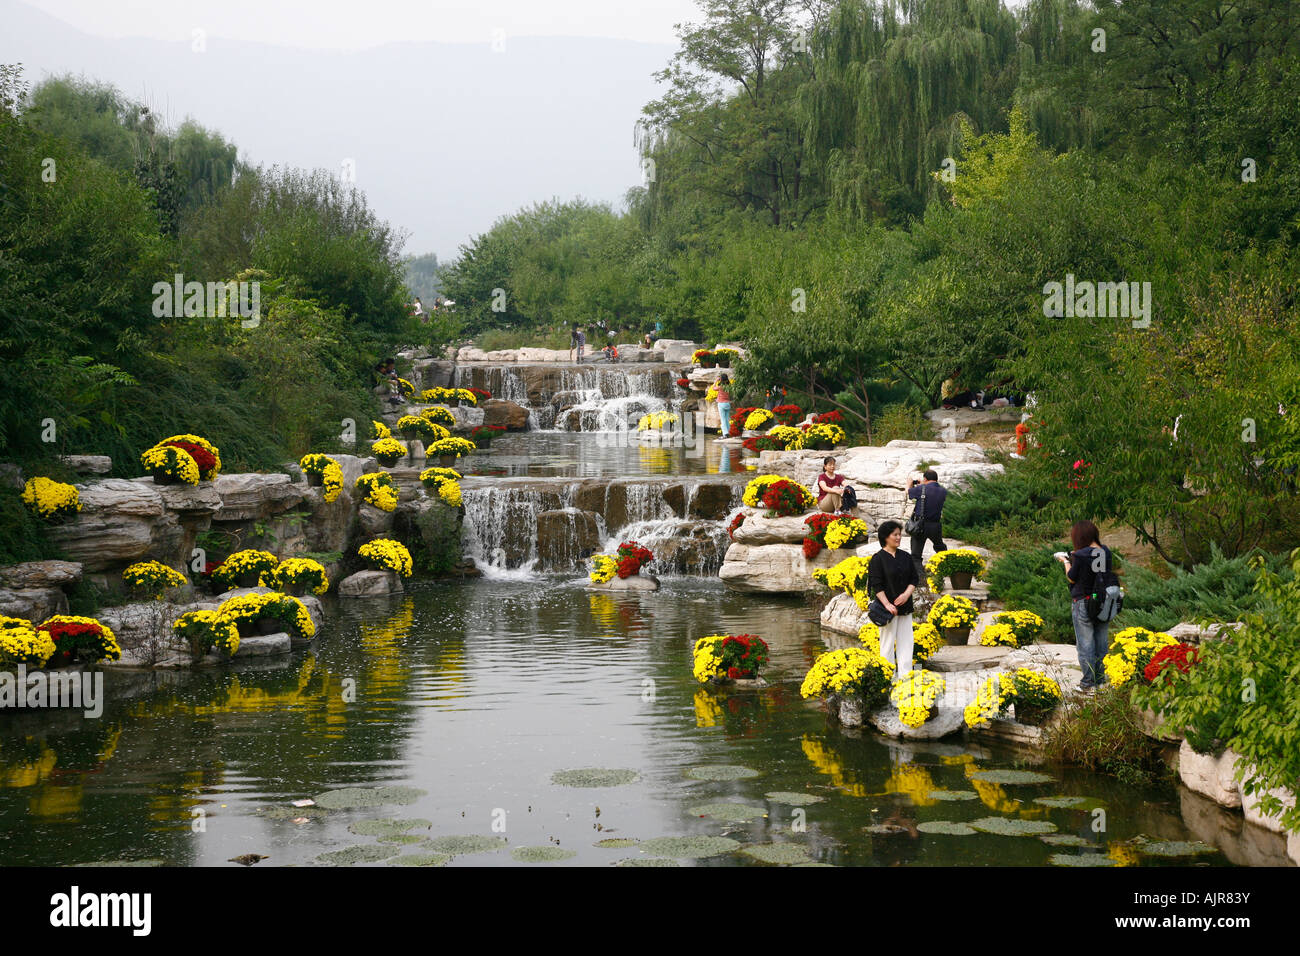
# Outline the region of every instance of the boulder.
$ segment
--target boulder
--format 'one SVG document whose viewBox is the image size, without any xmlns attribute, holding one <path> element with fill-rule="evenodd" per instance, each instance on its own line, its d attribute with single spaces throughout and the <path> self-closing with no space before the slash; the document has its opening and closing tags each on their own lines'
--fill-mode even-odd
<svg viewBox="0 0 1300 956">
<path fill-rule="evenodd" d="M 0 615 L 23 618 L 38 623 L 56 614 L 68 613 L 67 597 L 64 591 L 58 587 L 12 589 L 0 586 Z"/>
<path fill-rule="evenodd" d="M 110 456 L 90 455 L 63 455 L 59 456 L 61 462 L 77 474 L 86 474 L 101 475 L 108 474 L 112 467 L 112 460 Z"/>
<path fill-rule="evenodd" d="M 339 597 L 360 598 L 384 596 L 405 591 L 397 572 L 388 571 L 366 570 L 355 573 L 339 582 L 338 593 Z"/>
<path fill-rule="evenodd" d="M 689 498 L 687 510 L 687 517 L 718 521 L 727 518 L 733 509 L 733 504 L 739 501 L 739 495 L 744 485 L 737 482 L 701 481 L 696 486 L 694 495 Z"/>
<path fill-rule="evenodd" d="M 529 419 L 529 411 L 515 402 L 493 398 L 483 403 L 482 408 L 484 415 L 483 424 L 489 426 L 503 426 L 509 431 L 524 431 L 528 429 Z"/>
<path fill-rule="evenodd" d="M 1198 644 L 1205 641 L 1219 640 L 1224 635 L 1241 628 L 1243 624 L 1239 622 L 1219 623 L 1207 626 L 1203 626 L 1195 623 L 1183 622 L 1168 629 L 1165 633 L 1183 643 Z"/>
<path fill-rule="evenodd" d="M 455 367 L 453 362 L 445 360 L 425 358 L 416 360 L 413 364 L 411 382 L 421 391 L 435 387 L 452 387 Z"/>
<path fill-rule="evenodd" d="M 394 518 L 394 512 L 386 512 L 362 500 L 358 507 L 356 517 L 358 532 L 363 542 L 389 534 L 393 528 Z"/>
<path fill-rule="evenodd" d="M 660 339 L 654 342 L 653 346 L 655 350 L 663 353 L 663 361 L 672 364 L 684 364 L 690 362 L 693 352 L 701 346 L 688 340 Z"/>
<path fill-rule="evenodd" d="M 182 535 L 177 517 L 168 514 L 156 485 L 121 479 L 107 479 L 78 486 L 82 509 L 76 517 L 48 527 L 47 535 L 51 542 L 73 560 L 81 563 L 85 571 L 98 571 L 151 556 L 162 558 L 154 547 L 155 539 L 175 544 Z"/>
<path fill-rule="evenodd" d="M 54 560 L 45 560 L 0 567 L 0 586 L 17 589 L 50 588 L 59 588 L 79 582 L 82 577 L 83 566 L 77 562 Z"/>
<path fill-rule="evenodd" d="M 1221 806 L 1234 809 L 1242 807 L 1242 792 L 1234 777 L 1237 755 L 1229 749 L 1217 756 L 1197 753 L 1184 739 L 1179 749 L 1178 772 L 1181 782 L 1190 789 L 1212 800 Z"/>
<path fill-rule="evenodd" d="M 840 634 L 856 637 L 862 627 L 868 620 L 865 610 L 859 607 L 853 597 L 840 591 L 834 595 L 822 610 L 820 617 L 821 627 Z"/>
<path fill-rule="evenodd" d="M 292 508 L 302 502 L 304 489 L 295 483 L 285 474 L 236 473 L 219 475 L 213 483 L 220 498 L 221 508 L 216 518 L 221 521 L 263 520 Z"/>
<path fill-rule="evenodd" d="M 290 634 L 283 632 L 266 635 L 258 635 L 242 638 L 236 651 L 234 657 L 240 659 L 259 657 L 287 655 L 291 653 L 292 645 Z"/>
<path fill-rule="evenodd" d="M 718 526 L 711 522 L 699 522 L 683 521 L 680 528 L 669 536 L 655 542 L 652 549 L 655 556 L 655 568 L 663 573 L 687 575 L 705 575 L 712 576 L 720 565 L 728 544 L 725 534 L 720 534 Z"/>
<path fill-rule="evenodd" d="M 973 443 L 894 440 L 883 446 L 855 446 L 836 453 L 838 471 L 855 487 L 860 499 L 874 500 L 869 493 L 872 488 L 906 489 L 911 479 L 917 475 L 923 462 L 934 468 L 942 485 L 956 491 L 969 476 L 1002 473 L 1003 466 L 987 462 L 982 446 Z M 810 487 L 820 471 L 826 452 L 810 450 L 760 452 L 759 470 L 763 473 L 783 474 Z M 889 500 L 899 500 L 901 512 L 901 498 L 895 492 Z"/>
<path fill-rule="evenodd" d="M 938 739 L 960 732 L 964 725 L 964 704 L 958 705 L 947 700 L 946 695 L 939 698 L 937 715 L 916 728 L 905 725 L 899 717 L 897 706 L 889 704 L 868 715 L 868 720 L 879 732 L 887 736 L 915 739 Z"/>
<path fill-rule="evenodd" d="M 800 544 L 810 529 L 805 523 L 806 515 L 783 517 L 767 517 L 760 513 L 747 516 L 743 524 L 733 532 L 733 541 L 745 545 L 765 545 L 783 543 Z"/>
<path fill-rule="evenodd" d="M 821 587 L 812 578 L 813 570 L 828 568 L 853 553 L 866 553 L 866 547 L 857 549 L 823 550 L 812 562 L 804 558 L 801 545 L 786 543 L 751 545 L 735 541 L 728 548 L 719 576 L 725 584 L 735 590 L 747 592 L 782 593 L 801 593 Z"/>
<path fill-rule="evenodd" d="M 597 551 L 601 547 L 600 518 L 595 512 L 569 508 L 544 511 L 537 515 L 537 553 L 541 570 L 566 570 L 579 566 L 585 557 Z"/>
<path fill-rule="evenodd" d="M 608 582 L 598 583 L 588 580 L 588 587 L 593 589 L 613 591 L 656 591 L 660 589 L 660 583 L 657 577 L 646 574 L 638 574 L 627 578 L 614 577 Z"/>
</svg>

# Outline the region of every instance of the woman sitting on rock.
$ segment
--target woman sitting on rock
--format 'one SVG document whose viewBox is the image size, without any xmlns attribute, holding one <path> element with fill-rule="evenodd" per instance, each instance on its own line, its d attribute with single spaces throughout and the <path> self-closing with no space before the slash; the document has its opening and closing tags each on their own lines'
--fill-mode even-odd
<svg viewBox="0 0 1300 956">
<path fill-rule="evenodd" d="M 821 512 L 832 513 L 845 511 L 844 504 L 844 499 L 847 489 L 844 476 L 836 474 L 836 460 L 833 456 L 829 456 L 824 459 L 823 466 L 823 473 L 818 476 L 816 484 L 818 500 L 818 508 Z"/>
</svg>

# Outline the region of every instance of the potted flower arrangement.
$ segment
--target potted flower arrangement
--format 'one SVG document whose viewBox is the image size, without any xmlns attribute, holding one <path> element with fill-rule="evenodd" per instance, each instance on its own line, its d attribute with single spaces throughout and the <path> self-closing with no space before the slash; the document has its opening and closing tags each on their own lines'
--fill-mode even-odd
<svg viewBox="0 0 1300 956">
<path fill-rule="evenodd" d="M 216 649 L 227 660 L 237 651 L 240 641 L 238 627 L 234 621 L 224 617 L 214 610 L 199 610 L 184 613 L 173 624 L 173 634 L 187 645 L 194 660 L 199 661 L 209 650 Z"/>
<path fill-rule="evenodd" d="M 759 436 L 759 444 L 762 448 L 762 440 L 766 439 L 775 443 L 778 450 L 789 450 L 802 448 L 805 440 L 805 433 L 800 429 L 792 426 L 779 424 L 774 426 L 763 436 Z"/>
<path fill-rule="evenodd" d="M 804 425 L 803 432 L 802 448 L 813 450 L 830 450 L 845 442 L 846 434 L 843 428 L 838 425 L 829 423 Z"/>
<path fill-rule="evenodd" d="M 136 597 L 161 599 L 168 588 L 181 587 L 188 583 L 188 579 L 181 573 L 155 560 L 131 564 L 122 573 L 124 584 Z"/>
<path fill-rule="evenodd" d="M 980 646 L 990 647 L 1003 646 L 1017 649 L 1020 645 L 1016 632 L 1011 625 L 1002 623 L 989 623 L 981 633 L 979 642 Z"/>
<path fill-rule="evenodd" d="M 390 429 L 382 422 L 377 420 L 372 420 L 373 435 L 373 439 L 389 438 L 392 437 Z"/>
<path fill-rule="evenodd" d="M 201 436 L 189 434 L 183 434 L 169 437 L 157 443 L 155 447 L 175 447 L 189 455 L 194 461 L 198 469 L 200 481 L 210 481 L 215 479 L 221 471 L 221 462 L 218 448 Z"/>
<path fill-rule="evenodd" d="M 634 540 L 621 543 L 616 551 L 617 569 L 617 577 L 624 579 L 639 574 L 642 568 L 653 560 L 653 553 Z"/>
<path fill-rule="evenodd" d="M 480 404 L 493 398 L 491 392 L 485 389 L 471 386 L 467 390 L 474 395 L 477 400 L 476 404 Z"/>
<path fill-rule="evenodd" d="M 913 628 L 913 660 L 919 662 L 927 661 L 940 647 L 946 646 L 942 636 L 934 626 L 927 623 L 923 623 Z M 863 647 L 874 653 L 880 654 L 879 627 L 868 621 L 860 627 L 858 637 Z"/>
<path fill-rule="evenodd" d="M 56 654 L 56 646 L 48 631 L 38 631 L 30 620 L 0 615 L 0 670 L 21 665 L 30 668 L 41 668 Z"/>
<path fill-rule="evenodd" d="M 420 479 L 427 492 L 437 494 L 440 499 L 451 507 L 460 507 L 462 502 L 460 486 L 458 482 L 462 475 L 453 469 L 437 467 L 432 467 L 424 470 L 420 475 Z"/>
<path fill-rule="evenodd" d="M 739 361 L 739 351 L 735 349 L 723 347 L 715 350 L 713 354 L 716 366 L 720 368 L 730 368 L 733 362 Z"/>
<path fill-rule="evenodd" d="M 618 562 L 614 557 L 604 554 L 597 554 L 590 557 L 591 567 L 588 578 L 594 583 L 599 584 L 606 584 L 617 575 L 618 567 Z"/>
<path fill-rule="evenodd" d="M 264 550 L 246 549 L 234 553 L 227 558 L 211 574 L 214 585 L 222 591 L 238 588 L 250 588 L 258 586 L 262 574 L 275 568 L 279 563 L 279 559 L 273 554 Z"/>
<path fill-rule="evenodd" d="M 250 593 L 233 597 L 224 602 L 217 610 L 219 616 L 235 624 L 241 637 L 287 632 L 293 644 L 308 643 L 315 635 L 315 625 L 306 607 L 299 598 L 278 592 L 264 593 Z"/>
<path fill-rule="evenodd" d="M 333 457 L 324 454 L 312 453 L 301 458 L 299 464 L 306 478 L 309 487 L 323 487 L 323 499 L 325 503 L 332 503 L 338 499 L 343 487 L 343 475 L 341 467 Z"/>
<path fill-rule="evenodd" d="M 1043 630 L 1044 622 L 1040 616 L 1030 610 L 1016 610 L 1012 611 L 1001 611 L 995 614 L 993 619 L 994 623 L 1008 625 L 1014 631 L 1017 647 L 1024 647 L 1033 643 Z"/>
<path fill-rule="evenodd" d="M 890 692 L 890 701 L 898 708 L 899 718 L 904 725 L 913 728 L 918 728 L 937 714 L 937 703 L 945 688 L 945 681 L 936 673 L 922 669 L 913 669 L 902 674 Z"/>
<path fill-rule="evenodd" d="M 827 652 L 818 656 L 802 682 L 800 693 L 803 698 L 819 697 L 826 700 L 831 713 L 843 720 L 845 713 L 844 703 L 849 703 L 861 715 L 878 709 L 888 697 L 894 666 L 880 656 L 860 647 L 851 647 Z"/>
<path fill-rule="evenodd" d="M 949 645 L 960 646 L 967 644 L 970 630 L 979 618 L 976 606 L 968 599 L 958 595 L 944 594 L 932 606 L 927 617 L 928 622 L 940 629 Z"/>
<path fill-rule="evenodd" d="M 753 507 L 761 506 L 768 509 L 767 516 L 792 516 L 802 514 L 809 510 L 816 501 L 808 489 L 781 476 L 765 475 L 752 480 L 747 486 L 743 498 L 744 503 Z"/>
<path fill-rule="evenodd" d="M 445 468 L 453 467 L 457 458 L 472 453 L 476 448 L 475 443 L 467 439 L 455 436 L 451 436 L 434 442 L 428 448 L 429 454 L 438 456 L 440 465 Z"/>
<path fill-rule="evenodd" d="M 397 381 L 401 397 L 409 400 L 415 396 L 416 390 L 413 384 L 404 378 L 398 377 Z"/>
<path fill-rule="evenodd" d="M 21 496 L 23 502 L 33 514 L 45 521 L 54 522 L 64 518 L 75 516 L 81 509 L 79 494 L 74 485 L 54 481 L 45 477 L 34 477 L 26 481 Z"/>
<path fill-rule="evenodd" d="M 973 729 L 984 726 L 992 719 L 1006 717 L 1013 706 L 1015 719 L 1018 723 L 1034 726 L 1040 726 L 1061 701 L 1062 693 L 1058 683 L 1042 672 L 1027 668 L 1022 668 L 1009 672 L 999 672 L 989 677 L 978 690 L 975 698 L 964 710 L 964 722 Z"/>
<path fill-rule="evenodd" d="M 452 390 L 454 397 L 462 407 L 475 407 L 478 403 L 478 399 L 472 390 L 464 388 L 456 388 Z"/>
<path fill-rule="evenodd" d="M 651 430 L 657 431 L 666 429 L 677 423 L 677 416 L 670 411 L 660 411 L 641 416 L 638 422 L 637 432 Z"/>
<path fill-rule="evenodd" d="M 742 525 L 745 519 L 745 512 L 739 511 L 733 516 L 727 528 L 729 539 L 734 540 L 735 531 Z"/>
<path fill-rule="evenodd" d="M 698 365 L 703 368 L 714 368 L 716 363 L 714 354 L 712 350 L 702 348 L 694 351 L 692 354 L 692 360 Z"/>
<path fill-rule="evenodd" d="M 376 472 L 360 475 L 354 484 L 354 488 L 361 493 L 364 502 L 385 512 L 390 512 L 394 511 L 398 502 L 398 493 L 389 475 L 383 472 Z"/>
<path fill-rule="evenodd" d="M 680 387 L 684 389 L 689 389 L 691 385 L 689 378 L 685 377 L 681 377 L 676 380 L 676 384 Z"/>
<path fill-rule="evenodd" d="M 1129 627 L 1111 636 L 1109 651 L 1103 659 L 1103 666 L 1108 682 L 1117 687 L 1127 685 L 1136 675 L 1139 683 L 1146 682 L 1145 672 L 1152 660 L 1162 649 L 1179 644 L 1176 639 L 1165 633 L 1157 633 L 1141 627 Z"/>
<path fill-rule="evenodd" d="M 394 467 L 398 461 L 406 455 L 406 448 L 397 440 L 393 438 L 382 438 L 372 443 L 371 448 L 372 453 L 384 467 Z"/>
<path fill-rule="evenodd" d="M 121 651 L 112 629 L 93 618 L 79 616 L 55 615 L 45 621 L 37 630 L 47 633 L 55 646 L 54 660 L 61 664 L 71 663 L 73 657 L 92 663 L 105 659 L 115 661 L 120 659 Z"/>
<path fill-rule="evenodd" d="M 451 396 L 454 390 L 440 386 L 436 386 L 422 391 L 420 395 L 420 401 L 424 403 L 440 404 L 444 404 L 448 403 L 452 400 Z"/>
<path fill-rule="evenodd" d="M 436 425 L 424 417 L 408 414 L 400 417 L 397 421 L 395 427 L 400 435 L 409 441 L 416 440 L 432 441 L 444 436 L 438 434 Z"/>
<path fill-rule="evenodd" d="M 480 425 L 473 428 L 470 433 L 470 440 L 480 449 L 489 449 L 493 439 L 506 430 L 506 425 Z"/>
<path fill-rule="evenodd" d="M 276 567 L 262 572 L 259 581 L 259 585 L 297 597 L 310 592 L 318 595 L 326 593 L 329 586 L 328 575 L 323 565 L 313 559 L 305 558 L 289 558 L 280 562 Z"/>
<path fill-rule="evenodd" d="M 809 527 L 809 534 L 803 540 L 803 551 L 805 558 L 811 560 L 817 556 L 823 548 L 834 550 L 846 547 L 852 547 L 864 542 L 869 534 L 868 526 L 859 519 L 832 515 L 818 512 L 806 518 L 804 522 Z"/>
<path fill-rule="evenodd" d="M 803 410 L 797 405 L 790 403 L 775 406 L 772 410 L 774 416 L 780 425 L 791 426 L 795 426 L 804 416 Z"/>
<path fill-rule="evenodd" d="M 766 664 L 769 656 L 769 648 L 765 641 L 754 635 L 743 634 L 739 635 L 714 635 L 697 640 L 694 649 L 693 673 L 698 682 L 719 684 L 739 680 L 753 680 L 758 678 L 760 669 Z"/>
<path fill-rule="evenodd" d="M 442 426 L 447 429 L 452 429 L 456 427 L 456 420 L 449 409 L 439 406 L 434 406 L 423 411 L 420 416 L 431 422 Z"/>
<path fill-rule="evenodd" d="M 744 419 L 744 429 L 748 431 L 756 431 L 763 430 L 776 420 L 772 412 L 763 408 L 753 408 Z"/>
<path fill-rule="evenodd" d="M 838 591 L 851 595 L 862 610 L 866 610 L 870 603 L 871 595 L 866 591 L 870 556 L 854 555 L 844 559 L 829 569 L 818 569 L 813 571 L 812 578 L 834 591 Z"/>
<path fill-rule="evenodd" d="M 978 553 L 971 549 L 948 549 L 935 554 L 925 564 L 928 579 L 932 590 L 939 590 L 944 577 L 949 577 L 954 590 L 965 590 L 971 586 L 972 579 L 982 574 L 986 567 L 986 562 Z"/>
<path fill-rule="evenodd" d="M 413 570 L 412 558 L 408 549 L 399 542 L 391 539 L 380 538 L 365 543 L 358 549 L 358 553 L 370 566 L 374 570 L 393 572 L 402 577 L 409 577 Z"/>
<path fill-rule="evenodd" d="M 155 483 L 160 485 L 185 484 L 196 485 L 199 480 L 199 469 L 192 456 L 183 450 L 173 446 L 158 445 L 144 451 L 141 456 L 142 467 L 153 479 Z"/>
</svg>

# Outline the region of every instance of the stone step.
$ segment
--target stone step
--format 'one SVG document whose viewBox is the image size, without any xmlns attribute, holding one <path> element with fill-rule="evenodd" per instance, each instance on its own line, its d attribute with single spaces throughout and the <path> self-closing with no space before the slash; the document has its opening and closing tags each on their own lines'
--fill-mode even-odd
<svg viewBox="0 0 1300 956">
<path fill-rule="evenodd" d="M 925 669 L 943 672 L 969 671 L 1001 667 L 1006 657 L 1013 651 L 1009 647 L 984 647 L 969 644 L 965 646 L 945 646 L 938 649 L 925 663 Z"/>
</svg>

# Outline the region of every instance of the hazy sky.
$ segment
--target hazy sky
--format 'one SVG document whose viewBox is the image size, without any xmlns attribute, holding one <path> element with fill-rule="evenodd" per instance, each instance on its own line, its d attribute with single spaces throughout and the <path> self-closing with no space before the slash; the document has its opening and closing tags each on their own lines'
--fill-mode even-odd
<svg viewBox="0 0 1300 956">
<path fill-rule="evenodd" d="M 146 37 L 164 40 L 189 40 L 193 29 L 202 28 L 211 36 L 310 48 L 355 49 L 400 41 L 490 42 L 495 30 L 503 30 L 507 36 L 585 36 L 621 38 L 651 42 L 674 42 L 673 24 L 699 18 L 693 0 L 408 0 L 26 0 L 30 5 L 58 17 L 85 32 L 108 37 Z"/>
</svg>

